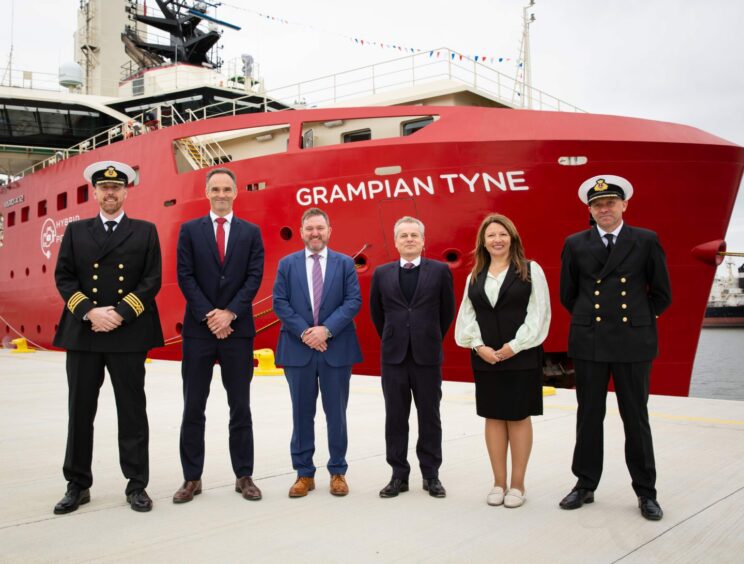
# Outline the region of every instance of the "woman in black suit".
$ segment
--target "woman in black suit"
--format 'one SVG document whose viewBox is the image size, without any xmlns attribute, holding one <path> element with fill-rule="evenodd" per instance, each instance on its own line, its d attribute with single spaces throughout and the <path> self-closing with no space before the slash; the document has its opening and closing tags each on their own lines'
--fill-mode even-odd
<svg viewBox="0 0 744 564">
<path fill-rule="evenodd" d="M 540 265 L 526 259 L 520 237 L 512 221 L 500 214 L 492 214 L 486 217 L 479 228 L 474 253 L 474 266 L 468 278 L 455 329 L 455 338 L 458 345 L 472 349 L 471 360 L 474 374 L 477 414 L 485 418 L 485 437 L 494 476 L 494 485 L 487 497 L 488 504 L 519 508 L 525 501 L 525 475 L 532 444 L 531 415 L 542 415 L 542 343 L 547 336 L 551 314 L 547 283 Z M 507 490 L 507 449 L 511 452 L 512 465 L 510 486 Z"/>
</svg>

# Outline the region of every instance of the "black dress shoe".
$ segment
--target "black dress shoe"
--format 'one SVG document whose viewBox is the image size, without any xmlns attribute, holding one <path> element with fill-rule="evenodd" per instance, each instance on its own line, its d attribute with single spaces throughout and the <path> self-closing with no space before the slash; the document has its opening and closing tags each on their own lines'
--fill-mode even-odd
<svg viewBox="0 0 744 564">
<path fill-rule="evenodd" d="M 656 521 L 661 520 L 663 516 L 663 512 L 658 502 L 654 499 L 642 496 L 638 496 L 638 501 L 642 516 L 647 519 Z"/>
<path fill-rule="evenodd" d="M 70 484 L 64 496 L 54 507 L 54 514 L 66 514 L 77 510 L 80 505 L 88 503 L 90 500 L 90 492 L 88 488 L 82 489 L 74 485 Z"/>
<path fill-rule="evenodd" d="M 582 488 L 574 488 L 569 494 L 562 499 L 559 505 L 562 509 L 570 510 L 580 508 L 584 504 L 592 503 L 594 500 L 594 492 L 590 490 Z"/>
<path fill-rule="evenodd" d="M 385 498 L 397 497 L 399 493 L 408 491 L 409 489 L 408 481 L 396 478 L 392 478 L 388 484 L 379 492 L 380 497 Z"/>
<path fill-rule="evenodd" d="M 430 496 L 440 498 L 444 498 L 446 495 L 446 491 L 444 487 L 438 478 L 433 478 L 429 479 L 424 479 L 423 484 L 423 489 L 428 491 Z"/>
<path fill-rule="evenodd" d="M 147 512 L 151 510 L 153 505 L 153 502 L 144 489 L 139 489 L 127 495 L 127 501 L 133 510 L 139 512 Z"/>
</svg>

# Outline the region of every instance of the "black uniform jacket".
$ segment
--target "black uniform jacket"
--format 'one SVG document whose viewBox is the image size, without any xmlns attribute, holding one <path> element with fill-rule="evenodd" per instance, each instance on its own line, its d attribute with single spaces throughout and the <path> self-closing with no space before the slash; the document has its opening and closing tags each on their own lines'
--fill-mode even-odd
<svg viewBox="0 0 744 564">
<path fill-rule="evenodd" d="M 448 266 L 438 261 L 422 258 L 418 282 L 412 300 L 408 303 L 401 288 L 399 278 L 400 260 L 379 266 L 374 272 L 370 293 L 370 308 L 371 316 L 382 342 L 382 362 L 388 364 L 398 364 L 403 362 L 410 347 L 415 363 L 422 365 L 437 365 L 442 363 L 442 340 L 453 320 L 455 308 L 452 275 Z"/>
<path fill-rule="evenodd" d="M 177 258 L 178 284 L 186 300 L 186 307 L 182 335 L 187 338 L 216 339 L 206 324 L 206 314 L 214 308 L 227 309 L 238 316 L 231 324 L 233 331 L 229 338 L 252 338 L 255 334 L 252 303 L 262 282 L 264 262 L 264 249 L 260 231 L 257 226 L 234 216 L 231 222 L 224 263 L 220 263 L 217 250 L 215 233 L 211 217 L 207 215 L 187 222 L 181 226 L 178 243 Z"/>
<path fill-rule="evenodd" d="M 624 224 L 609 257 L 596 227 L 568 236 L 563 247 L 560 286 L 560 301 L 572 315 L 568 348 L 569 357 L 600 362 L 638 362 L 651 361 L 658 353 L 656 319 L 671 303 L 671 287 L 664 253 L 655 232 Z"/>
<path fill-rule="evenodd" d="M 163 337 L 155 297 L 161 286 L 161 254 L 156 225 L 145 221 L 130 219 L 125 215 L 113 233 L 109 237 L 99 216 L 74 222 L 67 226 L 61 245 L 55 272 L 56 286 L 66 303 L 54 341 L 55 346 L 69 350 L 101 352 L 139 352 L 163 345 Z M 113 306 L 124 320 L 121 326 L 111 332 L 93 332 L 89 321 L 82 319 L 93 307 Z"/>
</svg>

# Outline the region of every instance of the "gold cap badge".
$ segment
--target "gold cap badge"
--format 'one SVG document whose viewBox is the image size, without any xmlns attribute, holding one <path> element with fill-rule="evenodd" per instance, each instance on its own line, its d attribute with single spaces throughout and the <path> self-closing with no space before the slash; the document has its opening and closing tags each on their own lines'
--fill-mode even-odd
<svg viewBox="0 0 744 564">
<path fill-rule="evenodd" d="M 114 167 L 113 166 L 109 166 L 103 175 L 107 178 L 117 178 L 117 173 Z"/>
<path fill-rule="evenodd" d="M 608 189 L 608 186 L 604 179 L 599 178 L 593 188 L 595 192 L 599 192 L 604 191 Z"/>
</svg>

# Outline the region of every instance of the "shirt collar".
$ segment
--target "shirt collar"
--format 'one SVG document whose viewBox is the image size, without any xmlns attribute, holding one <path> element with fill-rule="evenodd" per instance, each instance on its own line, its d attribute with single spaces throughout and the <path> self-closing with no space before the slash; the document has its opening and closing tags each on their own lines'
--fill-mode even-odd
<svg viewBox="0 0 744 564">
<path fill-rule="evenodd" d="M 210 209 L 210 217 L 213 224 L 220 216 L 219 216 L 212 211 Z M 227 223 L 231 223 L 233 218 L 234 213 L 232 212 L 231 212 L 225 216 L 221 216 L 224 217 L 227 221 Z"/>
<path fill-rule="evenodd" d="M 600 236 L 600 238 L 603 238 L 605 234 L 611 233 L 613 236 L 614 240 L 617 240 L 619 234 L 625 222 L 621 221 L 619 225 L 616 229 L 611 232 L 607 232 L 600 228 L 598 225 L 596 226 Z"/>
<path fill-rule="evenodd" d="M 420 255 L 414 259 L 410 261 L 406 260 L 401 257 L 399 263 L 401 267 L 404 267 L 409 262 L 413 263 L 414 267 L 416 267 L 420 266 L 421 262 L 421 257 Z"/>
<path fill-rule="evenodd" d="M 104 216 L 102 212 L 99 212 L 99 216 L 105 228 L 107 220 L 108 221 L 115 221 L 118 227 L 118 225 L 121 221 L 124 215 L 125 215 L 123 211 L 114 219 L 109 219 Z"/>
<path fill-rule="evenodd" d="M 322 259 L 327 259 L 328 253 L 328 248 L 327 246 L 322 250 L 317 253 L 318 254 L 319 254 Z M 306 259 L 308 259 L 314 254 L 317 254 L 311 251 L 306 247 L 305 248 L 305 253 Z"/>
</svg>

